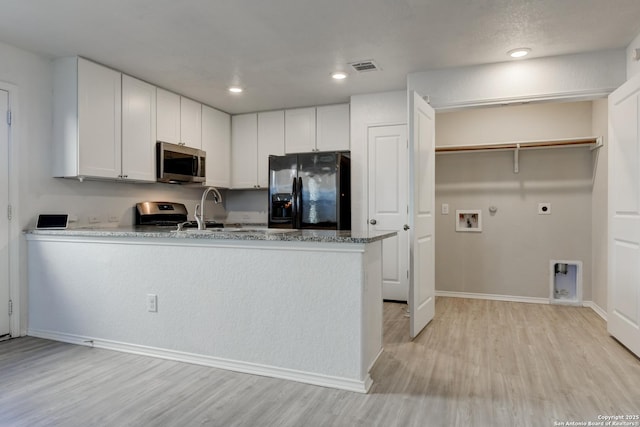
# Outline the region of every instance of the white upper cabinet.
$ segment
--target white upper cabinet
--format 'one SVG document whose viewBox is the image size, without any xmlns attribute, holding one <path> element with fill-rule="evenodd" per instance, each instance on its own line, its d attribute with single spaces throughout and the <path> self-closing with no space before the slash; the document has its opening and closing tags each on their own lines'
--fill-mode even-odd
<svg viewBox="0 0 640 427">
<path fill-rule="evenodd" d="M 348 151 L 350 148 L 350 111 L 349 104 L 334 105 L 317 107 L 316 112 L 316 151 Z"/>
<path fill-rule="evenodd" d="M 206 185 L 225 188 L 231 187 L 231 120 L 230 115 L 202 104 L 202 148 L 206 153 Z"/>
<path fill-rule="evenodd" d="M 286 153 L 296 153 L 316 151 L 316 108 L 304 108 L 285 110 L 285 149 Z"/>
<path fill-rule="evenodd" d="M 202 115 L 202 104 L 163 89 L 157 87 L 157 139 L 160 141 L 184 145 L 195 148 L 201 149 Z"/>
<path fill-rule="evenodd" d="M 271 112 L 258 113 L 257 122 L 258 120 L 258 131 L 257 158 L 258 162 L 257 167 L 257 186 L 260 188 L 268 188 L 269 182 L 269 155 L 284 155 L 285 135 L 285 124 L 284 111 L 273 111 Z"/>
<path fill-rule="evenodd" d="M 258 154 L 257 145 L 258 141 L 257 124 L 257 114 L 253 113 L 233 116 L 231 123 L 231 160 L 232 158 L 231 170 L 232 174 L 231 183 L 232 188 L 256 188 L 258 180 L 257 173 L 257 164 Z"/>
<path fill-rule="evenodd" d="M 290 109 L 285 111 L 285 145 L 286 153 L 298 153 L 320 151 L 348 151 L 350 147 L 350 113 L 349 104 L 340 104 L 313 108 Z"/>
<path fill-rule="evenodd" d="M 156 180 L 155 146 L 156 142 L 156 87 L 147 83 L 123 74 L 122 82 L 122 178 L 139 181 L 147 181 L 152 182 Z"/>
<path fill-rule="evenodd" d="M 181 97 L 180 104 L 180 133 L 181 143 L 187 146 L 200 149 L 202 145 L 201 141 L 202 123 L 202 104 L 187 98 Z"/>
<path fill-rule="evenodd" d="M 53 175 L 60 177 L 69 177 L 118 178 L 121 174 L 121 73 L 77 57 L 58 59 L 54 65 L 54 131 L 53 154 L 54 160 Z"/>
<path fill-rule="evenodd" d="M 170 92 L 157 87 L 157 140 L 159 141 L 177 144 L 181 143 L 180 136 L 180 122 L 181 118 L 180 109 L 180 95 Z"/>
<path fill-rule="evenodd" d="M 232 117 L 232 188 L 247 188 L 264 189 L 268 188 L 269 173 L 269 166 L 268 159 L 270 155 L 284 155 L 284 111 L 269 112 L 237 115 Z"/>
</svg>

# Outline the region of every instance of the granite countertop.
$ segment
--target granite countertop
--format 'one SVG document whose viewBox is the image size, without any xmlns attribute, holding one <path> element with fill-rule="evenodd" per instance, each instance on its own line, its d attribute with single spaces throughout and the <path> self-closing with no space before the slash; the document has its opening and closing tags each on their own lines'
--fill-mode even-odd
<svg viewBox="0 0 640 427">
<path fill-rule="evenodd" d="M 213 228 L 202 231 L 192 230 L 177 232 L 166 228 L 142 227 L 131 227 L 109 228 L 77 228 L 61 230 L 34 229 L 25 231 L 27 238 L 34 236 L 84 237 L 117 238 L 182 239 L 231 240 L 257 241 L 256 240 L 302 242 L 339 243 L 369 243 L 391 237 L 397 234 L 396 232 L 372 233 L 343 230 L 302 230 L 255 228 Z"/>
</svg>

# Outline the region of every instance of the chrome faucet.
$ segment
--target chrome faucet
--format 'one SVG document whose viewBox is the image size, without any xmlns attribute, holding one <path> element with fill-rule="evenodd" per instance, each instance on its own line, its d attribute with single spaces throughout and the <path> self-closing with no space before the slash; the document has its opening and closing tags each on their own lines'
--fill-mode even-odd
<svg viewBox="0 0 640 427">
<path fill-rule="evenodd" d="M 214 193 L 214 202 L 217 204 L 222 203 L 222 197 L 219 191 L 214 187 L 207 187 L 204 191 L 201 199 L 201 203 L 196 205 L 194 214 L 197 225 L 199 230 L 206 230 L 204 207 L 206 198 L 210 191 Z"/>
</svg>

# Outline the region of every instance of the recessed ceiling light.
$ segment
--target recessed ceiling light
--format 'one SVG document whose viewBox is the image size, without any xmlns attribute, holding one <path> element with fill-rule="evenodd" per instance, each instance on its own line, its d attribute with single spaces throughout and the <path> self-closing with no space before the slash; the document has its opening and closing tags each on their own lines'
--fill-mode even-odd
<svg viewBox="0 0 640 427">
<path fill-rule="evenodd" d="M 228 90 L 233 93 L 242 93 L 243 91 L 243 89 L 241 87 L 237 86 L 230 86 Z"/>
<path fill-rule="evenodd" d="M 514 58 L 521 58 L 527 55 L 531 52 L 531 48 L 516 48 L 518 49 L 514 49 L 507 52 L 510 57 Z"/>
<path fill-rule="evenodd" d="M 336 80 L 342 80 L 347 78 L 347 73 L 340 71 L 338 71 L 331 74 L 331 77 Z"/>
</svg>

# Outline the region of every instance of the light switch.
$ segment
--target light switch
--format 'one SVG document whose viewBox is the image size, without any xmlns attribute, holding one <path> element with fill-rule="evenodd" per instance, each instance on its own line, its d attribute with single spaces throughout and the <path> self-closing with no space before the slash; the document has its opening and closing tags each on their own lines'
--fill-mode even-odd
<svg viewBox="0 0 640 427">
<path fill-rule="evenodd" d="M 446 215 L 449 214 L 449 205 L 445 203 L 443 203 L 441 207 L 441 213 L 442 215 Z"/>
</svg>

